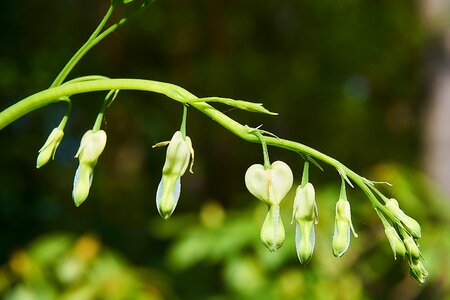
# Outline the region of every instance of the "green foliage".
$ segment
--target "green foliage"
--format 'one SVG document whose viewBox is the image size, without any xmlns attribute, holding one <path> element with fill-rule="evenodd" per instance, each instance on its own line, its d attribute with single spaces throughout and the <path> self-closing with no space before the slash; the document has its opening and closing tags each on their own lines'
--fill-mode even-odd
<svg viewBox="0 0 450 300">
<path fill-rule="evenodd" d="M 164 299 L 164 287 L 151 269 L 135 269 L 120 256 L 103 246 L 95 236 L 87 234 L 77 238 L 70 234 L 54 234 L 45 236 L 32 243 L 27 249 L 18 250 L 13 253 L 7 264 L 0 269 L 0 293 L 5 300 L 46 300 L 59 299 L 63 300 L 94 299 L 128 299 L 151 300 Z"/>
</svg>

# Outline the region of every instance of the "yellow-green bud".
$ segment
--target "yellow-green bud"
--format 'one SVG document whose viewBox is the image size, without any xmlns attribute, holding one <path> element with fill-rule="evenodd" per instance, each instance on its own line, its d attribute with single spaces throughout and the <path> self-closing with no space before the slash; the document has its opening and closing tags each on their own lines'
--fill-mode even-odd
<svg viewBox="0 0 450 300">
<path fill-rule="evenodd" d="M 309 262 L 313 254 L 315 243 L 315 235 L 314 224 L 317 223 L 317 209 L 315 199 L 315 193 L 313 185 L 311 183 L 307 183 L 304 187 L 299 186 L 296 191 L 296 195 L 294 201 L 294 207 L 293 211 L 294 217 L 297 223 L 296 226 L 296 250 L 299 260 L 302 264 Z"/>
<path fill-rule="evenodd" d="M 412 237 L 408 236 L 403 240 L 406 250 L 409 256 L 412 260 L 416 260 L 420 259 L 421 255 L 421 253 L 418 247 L 418 246 Z"/>
<path fill-rule="evenodd" d="M 399 207 L 399 205 L 396 199 L 392 198 L 386 201 L 385 207 L 401 222 L 401 223 L 406 230 L 415 238 L 420 238 L 421 236 L 421 228 L 419 223 L 414 219 L 405 214 Z"/>
<path fill-rule="evenodd" d="M 59 128 L 54 128 L 48 137 L 46 141 L 42 147 L 39 151 L 39 152 L 36 163 L 36 168 L 39 168 L 43 166 L 48 163 L 51 159 L 53 160 L 57 149 L 64 135 L 64 131 Z"/>
<path fill-rule="evenodd" d="M 410 268 L 410 273 L 413 278 L 421 283 L 423 283 L 425 282 L 425 278 L 428 276 L 428 272 L 427 271 L 423 265 L 421 261 L 417 260 L 413 260 L 412 262 L 411 260 L 409 264 Z"/>
<path fill-rule="evenodd" d="M 387 237 L 393 252 L 395 260 L 397 256 L 404 257 L 406 252 L 406 249 L 404 244 L 402 240 L 401 240 L 394 227 L 390 226 L 386 228 L 385 229 L 385 233 Z"/>
<path fill-rule="evenodd" d="M 280 214 L 280 208 L 277 204 L 269 207 L 269 210 L 267 214 L 261 229 L 260 236 L 261 240 L 268 249 L 273 252 L 282 246 L 285 236 L 285 232 L 282 220 Z"/>
<path fill-rule="evenodd" d="M 158 211 L 163 218 L 165 219 L 169 218 L 175 209 L 179 199 L 181 186 L 180 177 L 184 175 L 189 165 L 190 160 L 193 155 L 192 143 L 189 137 L 183 137 L 180 131 L 176 131 L 172 138 L 167 149 L 165 163 L 162 172 L 162 178 L 158 186 L 156 197 L 156 203 Z"/>
<path fill-rule="evenodd" d="M 351 219 L 350 203 L 346 200 L 340 198 L 336 204 L 336 208 L 335 225 L 332 244 L 333 254 L 337 257 L 341 257 L 345 253 L 348 248 L 350 244 L 350 230 L 352 230 L 354 236 L 357 237 L 357 235 L 354 230 Z"/>
<path fill-rule="evenodd" d="M 83 135 L 80 145 L 75 157 L 79 159 L 79 165 L 76 171 L 73 186 L 72 196 L 76 206 L 80 206 L 87 198 L 89 194 L 90 187 L 92 183 L 93 171 L 99 157 L 105 148 L 107 137 L 105 131 L 101 130 L 96 131 L 90 130 Z"/>
<path fill-rule="evenodd" d="M 279 205 L 280 203 L 292 187 L 293 179 L 293 175 L 289 166 L 285 163 L 281 161 L 276 161 L 266 170 L 262 164 L 255 164 L 249 167 L 245 175 L 245 184 L 250 193 L 263 202 L 269 205 Z"/>
</svg>

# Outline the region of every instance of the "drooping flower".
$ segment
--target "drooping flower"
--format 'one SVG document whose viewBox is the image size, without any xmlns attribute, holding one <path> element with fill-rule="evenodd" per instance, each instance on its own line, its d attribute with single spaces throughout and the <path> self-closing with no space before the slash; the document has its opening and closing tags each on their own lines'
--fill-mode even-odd
<svg viewBox="0 0 450 300">
<path fill-rule="evenodd" d="M 341 257 L 345 253 L 348 248 L 350 244 L 350 230 L 352 231 L 354 236 L 357 237 L 357 235 L 354 230 L 353 225 L 351 219 L 351 214 L 350 205 L 349 201 L 341 198 L 336 204 L 336 208 L 335 225 L 332 244 L 333 254 L 337 257 Z"/>
<path fill-rule="evenodd" d="M 187 135 L 185 138 L 179 130 L 173 136 L 167 148 L 165 163 L 162 172 L 162 178 L 158 186 L 156 197 L 156 203 L 158 211 L 163 218 L 167 219 L 171 216 L 177 205 L 180 194 L 181 185 L 180 178 L 185 174 L 192 156 L 193 159 L 193 150 L 191 140 Z"/>
<path fill-rule="evenodd" d="M 318 216 L 315 198 L 315 191 L 313 186 L 311 183 L 307 183 L 304 187 L 300 186 L 297 188 L 294 201 L 293 216 L 296 222 L 296 249 L 299 260 L 302 264 L 309 262 L 313 254 L 315 243 L 315 233 L 314 226 L 318 221 Z"/>
<path fill-rule="evenodd" d="M 105 131 L 101 130 L 96 131 L 90 130 L 83 135 L 80 144 L 80 146 L 74 158 L 79 158 L 79 165 L 76 171 L 75 177 L 74 179 L 72 196 L 76 206 L 79 206 L 87 199 L 92 181 L 94 168 L 97 163 L 99 157 L 105 148 L 107 137 Z"/>
<path fill-rule="evenodd" d="M 58 128 L 54 128 L 48 137 L 46 141 L 42 147 L 39 151 L 39 152 L 36 163 L 36 168 L 40 168 L 46 164 L 51 160 L 49 159 L 54 159 L 55 154 L 58 147 L 64 135 L 64 133 L 61 129 L 57 127 Z"/>
<path fill-rule="evenodd" d="M 271 251 L 276 251 L 283 243 L 285 236 L 285 232 L 280 213 L 280 203 L 292 187 L 293 179 L 293 175 L 289 166 L 285 163 L 281 161 L 276 161 L 266 169 L 263 165 L 255 164 L 249 167 L 245 175 L 245 184 L 250 193 L 260 200 L 268 205 L 269 209 L 261 229 L 260 237 L 265 246 Z"/>
</svg>

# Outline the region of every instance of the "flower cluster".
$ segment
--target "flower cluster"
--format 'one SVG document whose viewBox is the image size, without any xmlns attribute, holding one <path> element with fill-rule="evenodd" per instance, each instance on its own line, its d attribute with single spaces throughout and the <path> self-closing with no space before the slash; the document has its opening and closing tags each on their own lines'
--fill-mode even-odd
<svg viewBox="0 0 450 300">
<path fill-rule="evenodd" d="M 261 240 L 270 251 L 275 251 L 283 244 L 285 236 L 285 232 L 280 214 L 280 203 L 287 194 L 291 188 L 293 183 L 293 174 L 289 166 L 285 163 L 281 161 L 276 161 L 268 167 L 259 164 L 255 164 L 249 167 L 245 175 L 245 180 L 246 186 L 250 193 L 263 202 L 268 205 L 268 212 L 261 228 Z M 315 190 L 312 184 L 308 180 L 308 162 L 306 162 L 302 183 L 297 187 L 293 207 L 293 222 L 295 219 L 295 238 L 296 250 L 299 261 L 303 264 L 308 263 L 311 259 L 314 251 L 315 241 L 315 231 L 314 226 L 318 221 L 318 211 L 315 196 Z M 336 204 L 335 228 L 333 238 L 333 254 L 339 258 L 345 253 L 349 246 L 350 240 L 350 229 L 357 236 L 352 226 L 350 210 L 350 205 L 341 191 L 341 198 Z"/>
<path fill-rule="evenodd" d="M 94 168 L 99 158 L 105 147 L 107 138 L 106 132 L 102 130 L 88 130 L 83 136 L 81 140 L 80 145 L 75 157 L 79 159 L 79 165 L 75 173 L 73 184 L 72 196 L 75 204 L 78 207 L 87 199 L 92 182 L 93 176 Z M 53 129 L 46 141 L 39 151 L 35 167 L 40 168 L 54 158 L 56 151 L 64 135 L 63 128 L 58 127 Z"/>
<path fill-rule="evenodd" d="M 251 128 L 249 132 L 254 134 L 260 141 L 263 148 L 264 164 L 255 164 L 249 167 L 245 174 L 245 183 L 248 190 L 253 196 L 267 205 L 268 210 L 260 230 L 260 237 L 264 245 L 273 252 L 281 247 L 285 239 L 285 229 L 280 210 L 280 204 L 292 188 L 294 177 L 291 169 L 283 160 L 270 163 L 267 146 L 260 130 Z M 396 199 L 386 197 L 375 187 L 373 182 L 360 177 L 366 193 L 383 223 L 386 235 L 395 257 L 406 257 L 410 268 L 411 277 L 422 283 L 428 275 L 423 263 L 423 258 L 417 242 L 421 235 L 421 228 L 418 222 L 403 212 Z M 189 168 L 191 173 L 194 160 L 194 152 L 191 140 L 186 134 L 186 121 L 187 107 L 185 104 L 182 124 L 180 130 L 175 132 L 170 141 L 158 143 L 154 146 L 168 146 L 161 178 L 156 193 L 156 207 L 162 218 L 167 219 L 171 217 L 178 203 L 181 191 L 181 178 Z M 318 222 L 318 212 L 314 186 L 309 180 L 309 160 L 306 158 L 301 182 L 296 188 L 293 206 L 291 223 L 295 223 L 295 242 L 297 256 L 301 264 L 309 263 L 313 255 L 315 244 L 315 226 Z M 103 117 L 104 110 L 108 105 L 111 92 L 105 99 L 104 105 L 92 130 L 88 130 L 82 137 L 79 148 L 75 156 L 79 161 L 73 184 L 72 196 L 76 206 L 80 206 L 88 197 L 96 164 L 106 145 L 107 133 L 99 128 Z M 339 165 L 338 172 L 342 178 L 341 191 L 335 206 L 335 219 L 332 240 L 332 254 L 337 257 L 343 256 L 349 248 L 352 232 L 354 237 L 358 237 L 352 223 L 350 203 L 347 199 L 346 184 L 352 185 L 343 167 Z M 64 135 L 65 119 L 52 131 L 38 154 L 36 167 L 40 168 L 54 158 L 57 149 Z M 383 205 L 378 199 L 384 200 Z"/>
<path fill-rule="evenodd" d="M 418 246 L 417 241 L 421 236 L 421 228 L 418 222 L 411 217 L 405 214 L 400 208 L 396 199 L 391 198 L 385 200 L 384 213 L 390 217 L 393 221 L 393 225 L 387 221 L 384 215 L 377 211 L 382 221 L 385 228 L 385 233 L 394 254 L 394 258 L 406 256 L 410 269 L 411 276 L 423 284 L 428 274 L 422 262 L 423 258 Z"/>
<path fill-rule="evenodd" d="M 263 145 L 265 156 L 265 165 L 255 164 L 249 167 L 245 175 L 245 184 L 250 193 L 268 206 L 268 212 L 261 228 L 261 240 L 270 251 L 275 251 L 282 246 L 285 236 L 285 232 L 280 213 L 280 203 L 292 187 L 293 175 L 289 166 L 281 161 L 277 161 L 272 164 L 268 164 L 267 148 Z M 428 274 L 421 260 L 423 258 L 416 241 L 421 237 L 421 229 L 418 222 L 403 212 L 395 199 L 388 199 L 372 186 L 372 189 L 378 193 L 380 197 L 385 199 L 385 204 L 376 209 L 385 227 L 385 232 L 394 253 L 394 258 L 401 257 L 407 257 L 412 277 L 422 283 L 423 283 Z M 293 207 L 292 224 L 295 220 L 295 240 L 297 256 L 301 264 L 307 264 L 311 260 L 315 245 L 315 225 L 318 221 L 318 210 L 316 202 L 314 186 L 309 181 L 309 164 L 306 160 L 301 183 L 296 189 Z M 351 185 L 344 173 L 339 172 L 342 178 L 341 191 L 335 207 L 335 222 L 332 243 L 332 252 L 334 256 L 339 257 L 343 256 L 349 247 L 352 232 L 354 237 L 358 237 L 352 223 L 350 203 L 347 199 L 345 187 L 347 183 Z M 375 208 L 380 203 L 376 202 Z"/>
</svg>

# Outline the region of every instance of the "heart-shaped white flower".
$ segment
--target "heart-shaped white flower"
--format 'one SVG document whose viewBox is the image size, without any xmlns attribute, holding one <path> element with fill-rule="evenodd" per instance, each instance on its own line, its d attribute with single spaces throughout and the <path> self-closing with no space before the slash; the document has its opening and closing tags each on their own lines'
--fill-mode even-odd
<svg viewBox="0 0 450 300">
<path fill-rule="evenodd" d="M 291 188 L 293 183 L 293 175 L 289 166 L 285 163 L 281 161 L 276 161 L 266 170 L 262 164 L 255 164 L 249 167 L 245 175 L 245 184 L 250 193 L 260 200 L 269 205 L 279 205 L 283 198 L 284 198 Z"/>
</svg>

